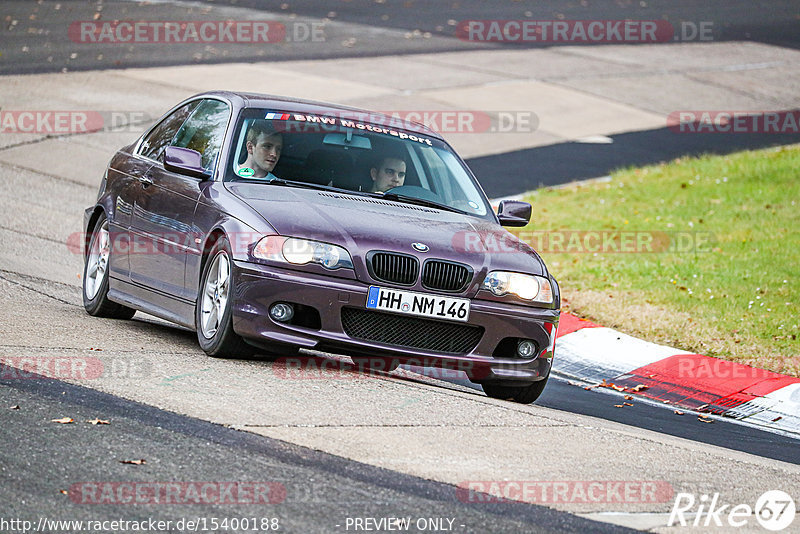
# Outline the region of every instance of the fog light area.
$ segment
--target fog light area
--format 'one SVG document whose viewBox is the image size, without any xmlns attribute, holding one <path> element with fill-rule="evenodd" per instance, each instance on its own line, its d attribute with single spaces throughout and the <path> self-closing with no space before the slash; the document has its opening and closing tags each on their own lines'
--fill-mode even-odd
<svg viewBox="0 0 800 534">
<path fill-rule="evenodd" d="M 289 322 L 294 316 L 294 309 L 291 304 L 283 303 L 275 303 L 270 309 L 270 315 L 275 321 L 282 322 Z"/>
</svg>

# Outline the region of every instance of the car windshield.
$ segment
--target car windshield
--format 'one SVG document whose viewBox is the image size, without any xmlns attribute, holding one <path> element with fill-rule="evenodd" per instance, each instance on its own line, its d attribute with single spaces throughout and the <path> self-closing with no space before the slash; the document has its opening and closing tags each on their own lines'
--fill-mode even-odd
<svg viewBox="0 0 800 534">
<path fill-rule="evenodd" d="M 384 120 L 385 124 L 366 113 L 332 114 L 328 113 L 310 114 L 251 108 L 243 111 L 235 133 L 233 156 L 226 173 L 226 180 L 261 181 L 278 185 L 297 182 L 307 185 L 368 194 L 394 201 L 422 204 L 482 217 L 491 217 L 491 207 L 474 179 L 458 156 L 442 140 L 404 130 L 400 121 Z"/>
</svg>

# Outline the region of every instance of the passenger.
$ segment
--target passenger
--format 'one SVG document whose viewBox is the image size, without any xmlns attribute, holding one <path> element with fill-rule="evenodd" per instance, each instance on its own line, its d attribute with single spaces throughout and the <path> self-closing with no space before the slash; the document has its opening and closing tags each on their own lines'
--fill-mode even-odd
<svg viewBox="0 0 800 534">
<path fill-rule="evenodd" d="M 249 178 L 261 178 L 269 180 L 278 178 L 272 172 L 280 157 L 283 146 L 283 139 L 281 134 L 277 132 L 268 120 L 258 119 L 253 121 L 248 130 L 246 138 L 247 159 L 240 167 L 237 172 L 238 175 Z"/>
<path fill-rule="evenodd" d="M 376 165 L 371 168 L 370 173 L 373 182 L 371 192 L 384 192 L 395 187 L 403 186 L 406 174 L 406 164 L 402 158 L 394 155 L 385 157 Z"/>
</svg>

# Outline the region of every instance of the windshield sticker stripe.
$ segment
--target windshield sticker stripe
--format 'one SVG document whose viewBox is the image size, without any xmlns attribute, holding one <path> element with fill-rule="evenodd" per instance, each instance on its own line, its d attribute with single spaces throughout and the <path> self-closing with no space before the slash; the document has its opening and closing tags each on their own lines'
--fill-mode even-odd
<svg viewBox="0 0 800 534">
<path fill-rule="evenodd" d="M 433 146 L 431 140 L 419 134 L 412 134 L 390 128 L 383 127 L 370 123 L 339 117 L 292 113 L 280 113 L 270 112 L 265 114 L 265 119 L 274 120 L 292 121 L 296 123 L 304 123 L 305 131 L 309 128 L 324 128 L 328 126 L 348 128 L 368 131 L 370 132 L 394 136 L 402 140 L 408 140 L 425 144 L 429 146 Z"/>
</svg>

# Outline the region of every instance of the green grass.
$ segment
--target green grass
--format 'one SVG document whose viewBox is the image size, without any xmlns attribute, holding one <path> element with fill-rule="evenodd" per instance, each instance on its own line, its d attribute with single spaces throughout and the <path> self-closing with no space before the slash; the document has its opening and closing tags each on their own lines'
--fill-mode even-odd
<svg viewBox="0 0 800 534">
<path fill-rule="evenodd" d="M 800 376 L 800 320 L 798 312 L 800 279 L 800 145 L 727 155 L 679 159 L 666 164 L 615 171 L 610 182 L 537 191 L 526 199 L 534 204 L 532 224 L 518 232 L 524 240 L 543 231 L 550 241 L 540 252 L 559 282 L 569 310 L 587 318 L 681 348 Z M 552 237 L 570 238 L 564 230 L 580 231 L 631 232 L 635 239 L 654 240 L 650 247 L 664 251 L 624 253 L 607 250 L 587 253 L 582 245 L 565 249 Z M 673 247 L 680 238 L 679 249 L 663 250 L 668 238 Z"/>
</svg>

